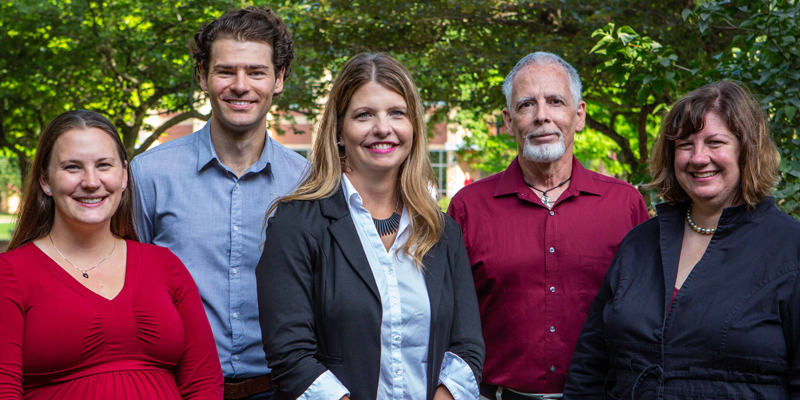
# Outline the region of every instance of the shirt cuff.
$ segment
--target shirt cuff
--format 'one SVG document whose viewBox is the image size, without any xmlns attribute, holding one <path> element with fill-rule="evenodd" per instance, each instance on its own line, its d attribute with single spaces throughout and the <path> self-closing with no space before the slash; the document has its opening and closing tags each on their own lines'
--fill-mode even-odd
<svg viewBox="0 0 800 400">
<path fill-rule="evenodd" d="M 322 374 L 321 374 L 297 400 L 338 400 L 346 395 L 349 396 L 350 392 L 335 376 L 329 369 Z"/>
<path fill-rule="evenodd" d="M 454 353 L 446 351 L 443 361 L 439 377 L 439 385 L 443 384 L 450 392 L 456 400 L 478 399 L 479 395 L 479 388 L 472 370 L 466 362 Z"/>
</svg>

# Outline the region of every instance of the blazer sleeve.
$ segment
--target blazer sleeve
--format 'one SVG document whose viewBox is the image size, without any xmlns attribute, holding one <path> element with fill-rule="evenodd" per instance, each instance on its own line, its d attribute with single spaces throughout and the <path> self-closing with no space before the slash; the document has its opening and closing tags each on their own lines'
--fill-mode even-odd
<svg viewBox="0 0 800 400">
<path fill-rule="evenodd" d="M 452 220 L 447 222 L 454 226 L 456 233 L 449 237 L 451 245 L 455 250 L 455 254 L 452 259 L 453 285 L 455 304 L 453 323 L 451 331 L 449 351 L 455 354 L 468 363 L 475 377 L 476 382 L 480 383 L 485 353 L 485 349 L 480 322 L 480 318 L 476 293 L 470 265 L 460 228 Z"/>
<path fill-rule="evenodd" d="M 595 298 L 578 340 L 570 365 L 563 394 L 565 399 L 589 399 L 606 400 L 606 379 L 610 368 L 609 355 L 605 340 L 604 311 L 607 304 L 613 297 L 612 281 L 620 264 L 622 246 L 614 259 Z"/>
<path fill-rule="evenodd" d="M 269 221 L 262 255 L 256 269 L 259 314 L 265 354 L 277 385 L 277 398 L 299 398 L 327 368 L 316 360 L 317 343 L 315 333 L 313 300 L 314 296 L 313 273 L 314 265 L 322 255 L 318 241 L 303 229 L 312 222 L 302 219 L 292 203 L 282 203 Z"/>
</svg>

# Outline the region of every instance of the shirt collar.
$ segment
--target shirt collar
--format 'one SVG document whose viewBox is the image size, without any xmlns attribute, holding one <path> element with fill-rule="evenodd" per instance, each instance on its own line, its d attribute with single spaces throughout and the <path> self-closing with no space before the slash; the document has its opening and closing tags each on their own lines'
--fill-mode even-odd
<svg viewBox="0 0 800 400">
<path fill-rule="evenodd" d="M 352 213 L 354 209 L 359 209 L 369 212 L 363 206 L 363 200 L 345 173 L 342 173 L 342 186 L 344 191 L 344 195 L 348 206 Z M 404 207 L 401 216 L 400 223 L 397 234 L 397 238 L 401 235 L 409 224 L 409 217 L 407 211 L 407 207 Z"/>
<path fill-rule="evenodd" d="M 199 171 L 206 167 L 212 160 L 216 160 L 221 166 L 222 164 L 219 160 L 212 141 L 210 129 L 211 125 L 211 118 L 202 128 L 198 133 L 198 139 L 195 143 L 198 157 L 197 170 Z M 272 140 L 267 133 L 265 128 L 266 141 L 260 156 L 257 162 L 246 171 L 251 172 L 258 173 L 265 169 L 270 164 L 272 145 Z"/>
<path fill-rule="evenodd" d="M 499 180 L 497 187 L 493 196 L 497 197 L 513 193 L 527 193 L 529 190 L 524 180 L 519 162 L 517 156 L 506 170 L 502 174 Z M 574 155 L 572 157 L 572 175 L 569 186 L 566 192 L 575 195 L 577 195 L 582 192 L 595 195 L 600 195 L 601 193 L 594 179 L 590 176 L 589 171 L 584 168 Z"/>
</svg>

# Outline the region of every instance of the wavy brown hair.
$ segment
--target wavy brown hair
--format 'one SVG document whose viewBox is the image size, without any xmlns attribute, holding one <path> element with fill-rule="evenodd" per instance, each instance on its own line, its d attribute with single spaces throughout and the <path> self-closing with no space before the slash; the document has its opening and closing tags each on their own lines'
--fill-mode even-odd
<svg viewBox="0 0 800 400">
<path fill-rule="evenodd" d="M 675 173 L 675 141 L 683 139 L 703 129 L 705 117 L 708 113 L 716 114 L 739 141 L 740 147 L 738 162 L 741 178 L 739 192 L 735 201 L 742 201 L 751 207 L 766 198 L 778 180 L 779 153 L 770 138 L 767 119 L 752 95 L 739 85 L 730 81 L 721 81 L 694 90 L 677 101 L 663 120 L 659 136 L 655 142 L 648 168 L 653 180 L 646 187 L 656 189 L 664 200 L 671 203 L 691 200 L 678 182 Z"/>
<path fill-rule="evenodd" d="M 444 223 L 442 211 L 430 195 L 429 189 L 436 181 L 427 150 L 427 132 L 423 106 L 417 89 L 409 73 L 401 63 L 388 55 L 380 53 L 362 53 L 350 59 L 335 78 L 314 139 L 310 156 L 311 164 L 309 175 L 292 194 L 278 199 L 269 207 L 267 218 L 276 208 L 279 203 L 297 200 L 316 200 L 332 196 L 341 186 L 341 178 L 346 166 L 345 150 L 337 145 L 337 139 L 341 136 L 344 116 L 355 91 L 369 82 L 375 82 L 403 96 L 409 109 L 409 115 L 414 129 L 411 149 L 407 159 L 401 164 L 398 183 L 401 199 L 410 217 L 410 233 L 409 238 L 402 250 L 414 258 L 420 267 L 425 268 L 421 260 L 442 236 Z"/>
<path fill-rule="evenodd" d="M 18 221 L 14 234 L 8 246 L 8 250 L 20 247 L 50 233 L 54 222 L 55 206 L 53 198 L 44 193 L 39 183 L 46 180 L 54 146 L 60 135 L 72 130 L 86 130 L 90 128 L 96 128 L 105 132 L 113 139 L 118 155 L 125 166 L 128 162 L 127 155 L 124 146 L 114 125 L 102 115 L 91 111 L 77 110 L 61 114 L 48 124 L 40 136 L 35 157 L 26 181 L 19 210 Z M 111 219 L 111 230 L 114 235 L 139 242 L 133 220 L 133 203 L 132 194 L 135 188 L 132 174 L 128 166 L 127 190 L 123 192 L 117 211 Z"/>
</svg>

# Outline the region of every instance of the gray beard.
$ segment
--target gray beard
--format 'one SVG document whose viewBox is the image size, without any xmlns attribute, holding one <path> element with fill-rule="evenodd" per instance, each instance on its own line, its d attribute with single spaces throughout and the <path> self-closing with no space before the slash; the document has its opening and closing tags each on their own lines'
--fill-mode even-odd
<svg viewBox="0 0 800 400">
<path fill-rule="evenodd" d="M 530 138 L 536 136 L 536 132 L 526 135 L 525 142 L 523 149 L 523 157 L 530 162 L 543 163 L 553 162 L 561 158 L 565 153 L 566 148 L 565 147 L 563 136 L 559 131 L 558 135 L 559 139 L 557 143 L 552 143 L 536 145 L 531 144 Z"/>
</svg>

